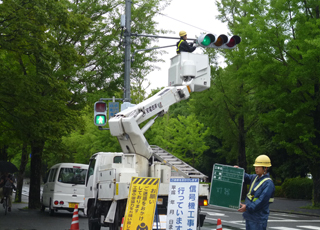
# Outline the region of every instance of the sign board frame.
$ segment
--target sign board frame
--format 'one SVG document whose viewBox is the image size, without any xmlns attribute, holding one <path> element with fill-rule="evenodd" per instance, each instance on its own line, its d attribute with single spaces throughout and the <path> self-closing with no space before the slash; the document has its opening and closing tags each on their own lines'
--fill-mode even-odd
<svg viewBox="0 0 320 230">
<path fill-rule="evenodd" d="M 199 178 L 170 178 L 169 192 L 167 213 L 166 224 L 166 229 L 181 229 L 196 230 L 197 226 L 198 210 Z"/>
<path fill-rule="evenodd" d="M 244 179 L 244 168 L 237 168 L 229 165 L 217 164 L 213 164 L 212 178 L 210 190 L 209 205 L 217 206 L 230 209 L 236 210 L 240 208 L 241 196 Z"/>
<path fill-rule="evenodd" d="M 127 202 L 124 220 L 123 226 L 122 230 L 139 229 L 152 229 L 154 220 L 155 211 L 157 203 L 158 194 L 160 182 L 160 178 L 144 177 L 132 177 L 130 185 L 129 194 Z"/>
</svg>

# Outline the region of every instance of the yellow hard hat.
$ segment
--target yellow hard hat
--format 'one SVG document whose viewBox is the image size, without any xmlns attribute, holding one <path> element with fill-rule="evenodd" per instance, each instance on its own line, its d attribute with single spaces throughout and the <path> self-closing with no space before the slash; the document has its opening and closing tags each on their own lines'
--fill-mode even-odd
<svg viewBox="0 0 320 230">
<path fill-rule="evenodd" d="M 252 165 L 255 166 L 270 167 L 271 167 L 271 162 L 270 158 L 266 155 L 261 155 L 257 157 L 254 164 Z"/>
<path fill-rule="evenodd" d="M 186 31 L 180 31 L 179 34 L 180 37 L 185 36 L 187 34 Z"/>
</svg>

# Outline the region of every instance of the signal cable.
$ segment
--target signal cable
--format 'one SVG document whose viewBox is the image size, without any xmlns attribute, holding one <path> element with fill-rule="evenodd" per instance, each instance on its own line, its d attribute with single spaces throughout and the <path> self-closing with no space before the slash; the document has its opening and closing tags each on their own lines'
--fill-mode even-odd
<svg viewBox="0 0 320 230">
<path fill-rule="evenodd" d="M 163 16 L 167 17 L 171 19 L 179 22 L 190 26 L 196 28 L 205 32 L 206 32 L 210 33 L 211 32 L 206 30 L 192 25 L 179 20 L 164 14 L 160 13 L 157 13 Z"/>
<path fill-rule="evenodd" d="M 190 24 L 184 22 L 180 20 L 174 18 L 170 16 L 157 12 L 155 12 L 163 16 L 167 17 L 171 19 L 179 22 L 190 26 L 203 31 L 204 32 L 210 33 L 210 31 L 200 28 Z M 135 3 L 132 5 L 137 5 L 138 7 L 142 7 L 143 5 L 141 4 Z"/>
</svg>

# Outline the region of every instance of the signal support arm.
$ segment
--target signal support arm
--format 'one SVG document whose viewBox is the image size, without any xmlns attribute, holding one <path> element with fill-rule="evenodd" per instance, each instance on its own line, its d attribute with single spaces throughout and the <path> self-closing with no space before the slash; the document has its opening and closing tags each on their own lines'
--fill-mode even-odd
<svg viewBox="0 0 320 230">
<path fill-rule="evenodd" d="M 155 95 L 148 99 L 132 107 L 130 107 L 118 113 L 109 120 L 109 127 L 112 136 L 116 136 L 124 153 L 133 153 L 138 154 L 148 159 L 152 156 L 152 150 L 145 137 L 144 134 L 152 125 L 157 117 L 163 115 L 168 112 L 170 106 L 181 101 L 189 98 L 191 92 L 202 91 L 210 87 L 210 68 L 207 55 L 187 53 L 182 52 L 180 55 L 178 55 L 171 59 L 171 66 L 169 70 L 169 86 L 163 89 Z M 144 127 L 140 129 L 139 124 L 149 119 L 150 119 Z"/>
</svg>

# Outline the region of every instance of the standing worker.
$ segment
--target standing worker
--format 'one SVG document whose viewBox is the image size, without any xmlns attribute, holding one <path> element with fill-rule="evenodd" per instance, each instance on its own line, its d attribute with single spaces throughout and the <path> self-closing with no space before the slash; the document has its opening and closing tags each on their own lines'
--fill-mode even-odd
<svg viewBox="0 0 320 230">
<path fill-rule="evenodd" d="M 197 47 L 193 46 L 193 43 L 189 44 L 186 40 L 187 40 L 187 33 L 184 31 L 180 31 L 179 33 L 180 39 L 178 43 L 177 41 L 177 51 L 176 49 L 177 54 L 180 54 L 180 52 L 188 52 L 192 53 L 196 48 Z"/>
<path fill-rule="evenodd" d="M 275 187 L 273 182 L 270 177 L 268 172 L 268 168 L 271 167 L 271 163 L 270 158 L 266 155 L 261 155 L 256 158 L 254 165 L 256 174 L 249 174 L 245 173 L 244 180 L 245 185 L 250 183 L 249 191 L 244 204 L 240 204 L 239 212 L 243 212 L 243 216 L 246 221 L 246 230 L 266 230 L 269 213 L 269 204 L 274 201 L 273 194 L 274 196 Z"/>
</svg>

